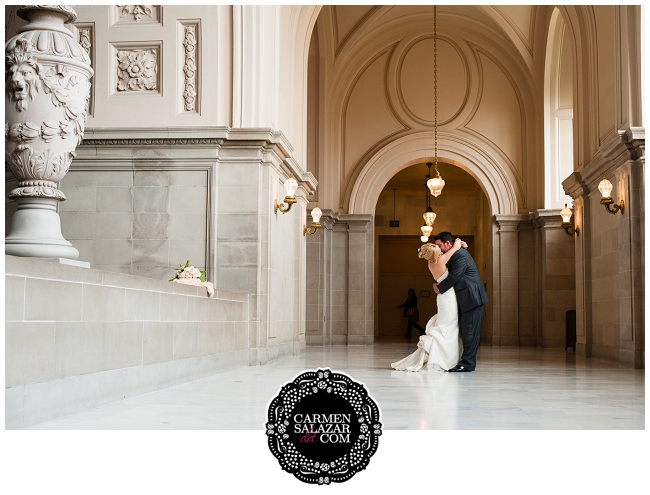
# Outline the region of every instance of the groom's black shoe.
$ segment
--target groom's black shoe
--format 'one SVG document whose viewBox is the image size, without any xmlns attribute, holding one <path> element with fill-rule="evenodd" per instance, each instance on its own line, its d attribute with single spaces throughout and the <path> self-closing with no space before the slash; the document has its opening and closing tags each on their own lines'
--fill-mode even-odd
<svg viewBox="0 0 650 495">
<path fill-rule="evenodd" d="M 471 372 L 475 370 L 471 370 L 466 367 L 462 365 L 459 364 L 454 367 L 448 370 L 448 372 Z"/>
</svg>

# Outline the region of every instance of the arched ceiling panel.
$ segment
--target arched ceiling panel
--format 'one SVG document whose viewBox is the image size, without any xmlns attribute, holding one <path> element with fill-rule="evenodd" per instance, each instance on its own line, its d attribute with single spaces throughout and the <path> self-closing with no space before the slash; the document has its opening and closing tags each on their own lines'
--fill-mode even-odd
<svg viewBox="0 0 650 495">
<path fill-rule="evenodd" d="M 358 30 L 365 20 L 369 18 L 379 7 L 363 5 L 331 5 L 336 51 L 338 53 L 347 40 L 351 37 L 355 30 Z"/>
<path fill-rule="evenodd" d="M 405 53 L 401 62 L 401 68 L 398 78 L 405 109 L 420 122 L 426 125 L 433 125 L 435 109 L 434 104 L 434 43 L 432 38 L 423 38 L 415 41 Z M 438 92 L 438 123 L 451 120 L 462 108 L 466 100 L 469 86 L 467 63 L 462 52 L 445 39 L 438 39 L 438 78 L 437 86 Z"/>
<path fill-rule="evenodd" d="M 476 112 L 466 127 L 494 143 L 507 158 L 520 180 L 523 175 L 523 161 L 522 142 L 523 144 L 521 110 L 518 96 L 511 82 L 500 66 L 489 57 L 479 52 L 483 75 L 482 95 Z"/>
<path fill-rule="evenodd" d="M 345 108 L 344 121 L 344 177 L 348 177 L 356 165 L 367 151 L 384 139 L 404 129 L 404 127 L 394 115 L 388 102 L 385 81 L 385 74 L 388 57 L 388 52 L 384 52 L 365 68 L 353 88 Z"/>
</svg>

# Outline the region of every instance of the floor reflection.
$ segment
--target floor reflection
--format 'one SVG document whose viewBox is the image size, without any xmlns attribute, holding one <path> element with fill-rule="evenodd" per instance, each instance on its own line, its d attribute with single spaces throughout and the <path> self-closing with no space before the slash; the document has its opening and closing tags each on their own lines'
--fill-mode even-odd
<svg viewBox="0 0 650 495">
<path fill-rule="evenodd" d="M 383 427 L 388 430 L 482 430 L 558 429 L 562 430 L 601 429 L 645 429 L 645 371 L 625 368 L 611 362 L 581 357 L 571 350 L 553 349 L 493 347 L 482 346 L 479 352 L 476 373 L 414 372 L 393 371 L 390 363 L 415 351 L 417 339 L 384 339 L 371 346 L 307 347 L 305 354 L 285 358 L 264 366 L 243 368 L 167 389 L 131 398 L 33 426 L 37 429 L 197 429 L 242 430 L 263 428 L 269 402 L 283 385 L 305 370 L 329 367 L 334 371 L 348 374 L 356 381 L 364 383 L 381 410 Z"/>
</svg>

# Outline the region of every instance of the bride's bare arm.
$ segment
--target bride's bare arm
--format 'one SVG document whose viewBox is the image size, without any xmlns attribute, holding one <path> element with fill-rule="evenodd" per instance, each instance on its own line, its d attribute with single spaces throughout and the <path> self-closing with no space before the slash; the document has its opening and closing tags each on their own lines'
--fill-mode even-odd
<svg viewBox="0 0 650 495">
<path fill-rule="evenodd" d="M 453 254 L 463 247 L 468 245 L 462 241 L 458 238 L 456 238 L 452 248 L 447 251 L 447 252 L 440 255 L 437 261 L 437 265 L 446 265 L 446 264 Z"/>
</svg>

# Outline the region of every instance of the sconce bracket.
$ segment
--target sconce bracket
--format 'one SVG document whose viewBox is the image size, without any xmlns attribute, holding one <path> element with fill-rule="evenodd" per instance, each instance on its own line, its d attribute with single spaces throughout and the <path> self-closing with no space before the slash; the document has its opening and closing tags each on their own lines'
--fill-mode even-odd
<svg viewBox="0 0 650 495">
<path fill-rule="evenodd" d="M 574 229 L 571 223 L 565 223 L 563 222 L 561 226 L 565 229 L 566 233 L 571 236 L 575 235 L 579 236 L 579 232 L 580 230 L 578 226 L 577 225 Z"/>
<path fill-rule="evenodd" d="M 304 237 L 307 233 L 311 236 L 313 236 L 321 226 L 320 222 L 312 222 L 311 226 L 309 228 L 305 226 L 303 226 L 303 235 Z"/>
<path fill-rule="evenodd" d="M 615 204 L 612 206 L 614 202 L 611 197 L 602 197 L 600 203 L 605 205 L 607 211 L 612 214 L 615 214 L 620 211 L 623 215 L 624 211 L 624 200 L 621 200 L 619 204 Z"/>
<path fill-rule="evenodd" d="M 284 203 L 288 204 L 287 205 L 286 209 L 284 204 L 279 204 L 276 199 L 275 201 L 274 199 L 274 212 L 276 215 L 279 209 L 283 214 L 288 212 L 290 211 L 292 207 L 297 201 L 295 197 L 287 196 L 286 196 L 283 203 Z"/>
</svg>

